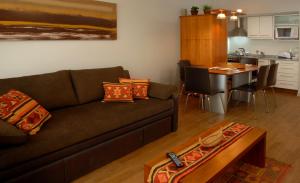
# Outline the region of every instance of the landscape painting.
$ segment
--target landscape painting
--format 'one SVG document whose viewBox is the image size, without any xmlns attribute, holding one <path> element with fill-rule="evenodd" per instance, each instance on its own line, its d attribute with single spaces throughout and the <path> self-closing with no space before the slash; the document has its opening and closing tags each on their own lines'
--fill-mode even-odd
<svg viewBox="0 0 300 183">
<path fill-rule="evenodd" d="M 116 4 L 93 0 L 0 0 L 0 40 L 113 40 L 117 39 L 117 9 Z"/>
</svg>

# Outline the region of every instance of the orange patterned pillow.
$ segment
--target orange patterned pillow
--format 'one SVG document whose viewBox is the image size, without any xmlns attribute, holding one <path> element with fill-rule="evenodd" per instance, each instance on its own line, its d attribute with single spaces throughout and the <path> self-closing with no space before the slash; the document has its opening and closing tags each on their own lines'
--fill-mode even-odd
<svg viewBox="0 0 300 183">
<path fill-rule="evenodd" d="M 105 95 L 103 101 L 104 102 L 133 102 L 132 85 L 130 84 L 112 83 L 108 83 L 104 82 L 103 85 L 105 93 Z"/>
<path fill-rule="evenodd" d="M 0 97 L 0 118 L 10 124 L 15 126 L 26 133 L 33 135 L 39 131 L 41 127 L 51 116 L 49 112 L 34 100 L 25 94 L 19 91 L 15 90 L 10 90 L 9 92 L 1 96 Z"/>
<path fill-rule="evenodd" d="M 149 99 L 148 94 L 149 85 L 150 80 L 148 79 L 133 79 L 119 78 L 119 82 L 122 83 L 131 83 L 133 88 L 133 97 L 137 99 Z"/>
</svg>

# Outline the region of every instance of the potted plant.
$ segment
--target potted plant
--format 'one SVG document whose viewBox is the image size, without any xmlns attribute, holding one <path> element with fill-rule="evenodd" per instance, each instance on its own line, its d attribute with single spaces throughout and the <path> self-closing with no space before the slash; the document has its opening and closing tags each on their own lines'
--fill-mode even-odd
<svg viewBox="0 0 300 183">
<path fill-rule="evenodd" d="M 194 5 L 191 9 L 191 15 L 198 15 L 198 13 L 199 7 L 195 6 Z"/>
<path fill-rule="evenodd" d="M 203 8 L 204 15 L 205 14 L 210 14 L 210 12 L 212 9 L 212 7 L 208 5 L 204 5 Z"/>
</svg>

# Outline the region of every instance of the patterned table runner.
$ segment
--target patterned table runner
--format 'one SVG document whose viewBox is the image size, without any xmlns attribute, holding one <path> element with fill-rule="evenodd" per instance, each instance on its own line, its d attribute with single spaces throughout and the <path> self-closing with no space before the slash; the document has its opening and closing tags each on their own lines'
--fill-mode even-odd
<svg viewBox="0 0 300 183">
<path fill-rule="evenodd" d="M 168 158 L 152 167 L 150 171 L 149 176 L 147 180 L 148 183 L 177 183 L 184 177 L 215 156 L 233 143 L 245 134 L 249 132 L 253 127 L 248 126 L 244 124 L 232 123 L 224 128 L 223 133 L 224 138 L 219 145 L 215 146 L 216 147 L 208 148 L 204 147 L 198 143 L 194 144 L 176 154 L 185 166 L 181 168 L 176 168 L 175 164 Z"/>
</svg>

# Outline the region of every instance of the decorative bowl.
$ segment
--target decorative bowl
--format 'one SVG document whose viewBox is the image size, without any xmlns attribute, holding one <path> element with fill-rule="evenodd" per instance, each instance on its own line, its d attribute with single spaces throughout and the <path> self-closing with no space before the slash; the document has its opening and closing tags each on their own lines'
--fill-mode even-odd
<svg viewBox="0 0 300 183">
<path fill-rule="evenodd" d="M 223 136 L 223 130 L 222 128 L 217 131 L 204 138 L 201 138 L 200 136 L 199 141 L 200 145 L 202 145 L 204 147 L 212 147 L 216 146 L 222 141 L 224 137 Z"/>
</svg>

